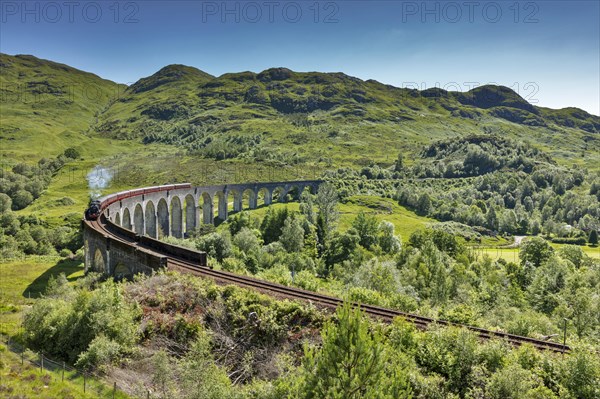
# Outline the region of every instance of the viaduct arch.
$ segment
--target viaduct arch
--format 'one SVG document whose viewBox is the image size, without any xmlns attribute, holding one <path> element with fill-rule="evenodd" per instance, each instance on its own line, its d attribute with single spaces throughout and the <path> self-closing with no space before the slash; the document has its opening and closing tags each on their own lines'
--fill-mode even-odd
<svg viewBox="0 0 600 399">
<path fill-rule="evenodd" d="M 260 206 L 270 206 L 274 201 L 285 202 L 298 200 L 305 190 L 316 193 L 322 180 L 275 182 L 202 186 L 193 186 L 188 184 L 152 187 L 121 192 L 100 198 L 102 206 L 102 218 L 108 228 L 133 237 L 139 241 L 140 237 L 151 246 L 164 249 L 165 245 L 157 240 L 165 236 L 184 237 L 194 229 L 202 224 L 213 224 L 226 220 L 230 212 L 239 212 L 246 209 L 255 209 Z M 153 251 L 140 249 L 104 234 L 88 221 L 83 221 L 83 228 L 86 271 L 94 271 L 118 278 L 142 272 L 146 273 L 164 266 L 166 259 L 159 250 Z M 202 265 L 206 265 L 206 254 L 168 245 L 173 251 L 196 252 L 190 256 L 197 258 Z"/>
</svg>

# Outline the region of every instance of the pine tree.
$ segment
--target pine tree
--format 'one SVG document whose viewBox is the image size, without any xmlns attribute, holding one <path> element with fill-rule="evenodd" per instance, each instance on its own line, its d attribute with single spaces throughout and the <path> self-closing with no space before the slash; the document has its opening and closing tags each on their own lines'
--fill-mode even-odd
<svg viewBox="0 0 600 399">
<path fill-rule="evenodd" d="M 591 245 L 598 245 L 599 240 L 598 238 L 598 234 L 597 230 L 593 229 L 590 232 L 588 240 L 588 243 Z"/>
<path fill-rule="evenodd" d="M 306 373 L 304 395 L 306 399 L 326 398 L 331 399 L 357 399 L 361 398 L 380 399 L 394 399 L 411 398 L 410 389 L 403 369 L 394 363 L 394 359 L 385 352 L 382 334 L 378 330 L 370 331 L 369 322 L 363 318 L 362 312 L 358 309 L 353 309 L 350 304 L 346 304 L 337 309 L 337 324 L 331 322 L 326 325 L 322 332 L 323 344 L 320 349 L 306 349 L 305 367 Z"/>
<path fill-rule="evenodd" d="M 160 395 L 161 398 L 169 398 L 173 390 L 172 382 L 173 378 L 173 367 L 170 363 L 168 354 L 163 349 L 153 355 L 152 362 L 154 366 L 154 371 L 152 377 L 152 381 Z"/>
</svg>

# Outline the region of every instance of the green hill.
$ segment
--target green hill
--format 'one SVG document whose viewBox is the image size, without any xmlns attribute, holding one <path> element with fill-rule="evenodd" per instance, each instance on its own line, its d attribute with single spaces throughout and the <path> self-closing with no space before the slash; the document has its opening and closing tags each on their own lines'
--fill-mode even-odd
<svg viewBox="0 0 600 399">
<path fill-rule="evenodd" d="M 432 140 L 477 134 L 500 134 L 533 143 L 570 165 L 577 159 L 585 163 L 580 154 L 591 157 L 598 146 L 600 118 L 574 108 L 552 110 L 533 106 L 509 88 L 498 86 L 482 86 L 465 93 L 449 92 L 435 88 L 422 91 L 397 88 L 371 80 L 365 81 L 340 73 L 295 72 L 285 68 L 272 68 L 257 74 L 252 72 L 229 73 L 216 78 L 190 67 L 171 65 L 129 87 L 114 105 L 100 116 L 96 131 L 109 137 L 142 140 L 146 143 L 157 142 L 182 146 L 194 153 L 208 158 L 221 159 L 233 158 L 252 161 L 274 161 L 286 164 L 310 162 L 323 162 L 329 165 L 359 166 L 373 162 L 390 164 L 398 151 L 415 153 Z"/>
<path fill-rule="evenodd" d="M 35 162 L 43 156 L 54 157 L 69 147 L 76 147 L 85 141 L 90 133 L 89 129 L 98 114 L 110 106 L 110 102 L 126 87 L 99 77 L 91 73 L 81 71 L 66 65 L 44 60 L 28 55 L 20 55 L 12 56 L 0 53 L 0 101 L 2 122 L 0 128 L 0 139 L 3 143 L 1 150 L 3 161 L 9 163 L 19 160 Z"/>
<path fill-rule="evenodd" d="M 390 167 L 399 151 L 408 154 L 408 163 L 433 141 L 478 135 L 498 135 L 530 143 L 564 165 L 581 164 L 594 168 L 598 165 L 600 118 L 577 108 L 555 110 L 533 106 L 509 88 L 500 86 L 482 86 L 464 93 L 433 88 L 421 91 L 394 87 L 372 80 L 366 81 L 340 73 L 297 72 L 284 68 L 272 68 L 259 73 L 248 72 L 230 73 L 216 77 L 189 66 L 170 65 L 128 87 L 102 79 L 95 75 L 60 64 L 30 56 L 2 54 L 0 59 L 2 100 L 2 124 L 0 136 L 4 143 L 2 150 L 5 162 L 20 160 L 35 162 L 41 156 L 55 156 L 68 147 L 81 147 L 90 140 L 131 140 L 135 143 L 161 143 L 183 148 L 192 156 L 245 163 L 265 162 L 278 165 L 312 164 L 360 167 L 374 163 Z"/>
</svg>

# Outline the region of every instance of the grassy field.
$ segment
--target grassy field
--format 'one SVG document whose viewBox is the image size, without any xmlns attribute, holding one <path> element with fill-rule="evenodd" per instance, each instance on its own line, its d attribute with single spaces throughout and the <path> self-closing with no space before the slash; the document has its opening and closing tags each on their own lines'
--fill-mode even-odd
<svg viewBox="0 0 600 399">
<path fill-rule="evenodd" d="M 38 356 L 28 350 L 24 354 L 25 360 L 22 365 L 20 351 L 15 348 L 11 351 L 6 345 L 0 344 L 0 397 L 13 398 L 59 398 L 63 399 L 112 398 L 112 387 L 95 379 L 87 379 L 87 393 L 83 388 L 83 376 L 73 371 L 65 371 L 63 380 L 62 368 L 58 366 L 55 370 L 50 370 L 52 363 L 46 362 L 46 368 L 43 372 L 36 366 L 32 366 L 27 360 L 36 360 Z M 25 312 L 45 290 L 50 277 L 64 273 L 71 283 L 83 275 L 83 264 L 79 261 L 67 260 L 56 257 L 28 257 L 23 259 L 0 263 L 0 334 L 20 339 L 22 331 L 20 325 Z M 117 392 L 114 398 L 128 398 L 125 394 Z"/>
<path fill-rule="evenodd" d="M 90 125 L 94 122 L 96 116 L 123 90 L 124 86 L 101 78 L 93 74 L 77 70 L 67 66 L 29 56 L 16 57 L 0 54 L 0 61 L 3 66 L 0 81 L 2 92 L 0 99 L 2 106 L 2 126 L 0 126 L 0 137 L 3 143 L 0 152 L 3 164 L 10 164 L 21 161 L 34 163 L 43 157 L 55 157 L 69 147 L 79 147 L 87 142 Z"/>
<path fill-rule="evenodd" d="M 120 160 L 124 163 L 129 153 L 135 153 L 139 158 L 150 157 L 155 153 L 163 153 L 170 154 L 175 152 L 172 147 L 166 148 L 157 145 L 147 146 L 131 141 L 124 141 L 116 143 L 112 140 L 95 137 L 88 140 L 77 149 L 81 154 L 81 158 L 68 163 L 55 175 L 47 189 L 29 207 L 17 212 L 21 214 L 34 214 L 43 217 L 52 224 L 60 224 L 64 216 L 73 212 L 81 214 L 89 202 L 91 190 L 89 186 L 88 178 L 94 181 L 107 175 L 93 172 L 95 167 L 99 166 L 111 169 L 112 177 L 109 181 L 109 187 L 100 194 L 105 194 L 122 189 L 135 187 L 123 183 L 123 179 L 119 174 L 119 169 L 113 167 Z M 70 198 L 74 202 L 68 206 L 60 201 L 65 198 Z M 146 183 L 149 179 L 141 182 Z"/>
<path fill-rule="evenodd" d="M 499 259 L 501 258 L 507 261 L 519 263 L 519 248 L 472 248 L 476 255 L 481 256 L 479 257 L 487 256 L 493 259 Z"/>
<path fill-rule="evenodd" d="M 502 258 L 506 260 L 506 261 L 517 262 L 519 261 L 519 248 L 473 248 L 474 251 L 481 256 L 486 255 L 493 259 L 497 259 Z M 600 260 L 600 247 L 581 246 L 581 248 L 587 255 L 596 260 Z M 557 250 L 564 246 L 563 244 L 551 244 L 554 249 Z"/>
<path fill-rule="evenodd" d="M 22 364 L 20 355 L 11 351 L 4 345 L 0 344 L 0 396 L 6 398 L 41 398 L 79 399 L 108 398 L 128 398 L 125 394 L 118 392 L 113 396 L 111 387 L 99 385 L 97 381 L 86 379 L 86 392 L 84 392 L 83 376 L 67 370 L 63 375 L 61 368 L 54 370 L 45 369 L 41 372 L 39 367 L 30 363 L 26 359 Z M 25 358 L 36 358 L 32 353 L 26 352 Z"/>
<path fill-rule="evenodd" d="M 375 216 L 378 221 L 387 221 L 394 224 L 396 235 L 399 235 L 406 242 L 412 233 L 420 229 L 427 228 L 429 224 L 438 222 L 436 220 L 418 215 L 412 211 L 400 205 L 393 199 L 374 196 L 358 195 L 349 197 L 344 203 L 339 203 L 338 207 L 340 216 L 338 227 L 340 231 L 345 231 L 350 228 L 353 221 L 360 212 Z M 505 245 L 511 243 L 502 237 L 484 237 L 481 244 L 490 246 Z M 299 202 L 291 202 L 286 204 L 278 203 L 274 203 L 271 207 L 279 208 L 286 207 L 294 212 L 299 210 Z M 261 206 L 248 212 L 260 219 L 266 214 L 268 207 Z M 233 203 L 229 202 L 229 209 L 233 209 Z M 263 201 L 259 198 L 259 204 Z"/>
<path fill-rule="evenodd" d="M 393 199 L 370 196 L 351 196 L 346 203 L 339 203 L 339 231 L 345 231 L 351 227 L 351 223 L 361 211 L 371 215 L 375 216 L 378 221 L 386 220 L 394 224 L 396 233 L 406 240 L 414 231 L 426 227 L 428 223 L 435 222 L 434 220 L 416 215 L 415 213 L 399 205 Z M 288 203 L 275 203 L 270 206 L 276 208 L 282 208 L 286 207 L 292 211 L 299 211 L 299 202 L 290 202 Z M 261 206 L 254 210 L 247 210 L 254 216 L 262 220 L 269 207 Z"/>
<path fill-rule="evenodd" d="M 599 260 L 600 260 L 600 246 L 593 247 L 589 246 L 585 245 L 587 246 L 581 246 L 582 251 L 592 258 Z M 559 249 L 565 245 L 563 244 L 551 244 L 552 248 Z"/>
<path fill-rule="evenodd" d="M 0 263 L 0 333 L 11 335 L 17 334 L 23 311 L 35 301 L 44 291 L 51 276 L 57 276 L 61 273 L 65 274 L 70 281 L 74 281 L 79 277 L 83 276 L 83 263 L 79 261 L 64 260 L 57 257 L 32 257 Z"/>
<path fill-rule="evenodd" d="M 345 231 L 350 227 L 352 222 L 361 211 L 376 217 L 379 222 L 385 220 L 394 224 L 396 234 L 401 236 L 403 240 L 407 240 L 410 235 L 418 229 L 425 228 L 428 223 L 434 222 L 435 220 L 419 216 L 402 206 L 392 199 L 368 196 L 354 196 L 349 198 L 347 202 L 340 204 L 340 228 Z"/>
</svg>

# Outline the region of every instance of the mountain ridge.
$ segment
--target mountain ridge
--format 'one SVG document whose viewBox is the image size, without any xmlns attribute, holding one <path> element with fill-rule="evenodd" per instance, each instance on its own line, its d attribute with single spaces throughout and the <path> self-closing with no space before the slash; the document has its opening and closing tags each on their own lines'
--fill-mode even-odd
<svg viewBox="0 0 600 399">
<path fill-rule="evenodd" d="M 3 106 L 13 118 L 2 129 L 0 136 L 9 139 L 9 154 L 17 142 L 23 151 L 28 141 L 25 136 L 35 137 L 49 123 L 58 135 L 69 137 L 58 141 L 57 150 L 89 134 L 111 139 L 137 140 L 145 143 L 158 142 L 180 146 L 205 157 L 220 159 L 242 158 L 254 161 L 273 160 L 280 162 L 323 162 L 344 165 L 362 165 L 371 162 L 386 162 L 390 149 L 415 153 L 419 147 L 434 140 L 481 134 L 498 134 L 528 141 L 570 162 L 583 151 L 594 151 L 599 145 L 600 118 L 574 106 L 556 110 L 532 105 L 511 89 L 505 86 L 483 85 L 465 92 L 448 91 L 438 88 L 419 90 L 397 87 L 371 79 L 364 80 L 338 72 L 299 72 L 283 67 L 270 68 L 258 73 L 247 71 L 214 76 L 196 68 L 180 64 L 170 64 L 129 86 L 121 85 L 66 65 L 26 55 L 13 56 L 1 54 Z M 98 88 L 102 95 L 95 99 L 80 97 L 67 98 L 63 87 L 74 82 Z M 9 101 L 11 87 L 42 94 L 42 100 L 33 104 Z M 32 120 L 37 122 L 28 129 L 22 130 Z"/>
<path fill-rule="evenodd" d="M 561 108 L 538 107 L 531 104 L 524 99 L 516 92 L 510 88 L 502 85 L 487 84 L 476 87 L 464 92 L 456 91 L 448 91 L 434 86 L 421 90 L 415 90 L 426 97 L 438 97 L 452 96 L 465 105 L 471 105 L 484 109 L 496 106 L 506 106 L 525 110 L 538 115 L 540 108 L 552 111 L 570 111 L 592 117 L 596 116 L 580 108 L 572 106 Z M 373 79 L 364 80 L 341 72 L 295 71 L 285 67 L 277 67 L 269 68 L 260 72 L 247 71 L 237 72 L 228 72 L 218 76 L 211 75 L 195 67 L 179 64 L 169 64 L 148 77 L 141 78 L 129 87 L 134 86 L 143 80 L 160 75 L 170 67 L 176 67 L 194 70 L 214 80 L 227 79 L 242 81 L 258 80 L 264 83 L 276 81 L 284 81 L 298 75 L 317 76 L 325 76 L 355 82 L 380 85 L 392 89 L 410 91 L 414 90 L 383 83 Z M 305 83 L 321 83 L 317 77 L 313 81 Z M 328 80 L 324 79 L 323 83 Z"/>
<path fill-rule="evenodd" d="M 554 108 L 539 106 L 534 106 L 529 103 L 513 90 L 506 86 L 489 84 L 478 86 L 465 92 L 444 90 L 435 86 L 420 90 L 403 88 L 371 79 L 364 80 L 341 72 L 295 71 L 285 67 L 274 67 L 258 72 L 249 71 L 235 72 L 228 72 L 218 76 L 212 75 L 196 67 L 183 64 L 168 64 L 153 74 L 139 79 L 130 85 L 121 84 L 102 77 L 92 72 L 79 69 L 63 63 L 41 58 L 28 54 L 20 54 L 10 55 L 6 53 L 0 53 L 0 57 L 12 57 L 23 60 L 51 65 L 69 71 L 90 75 L 94 77 L 113 84 L 126 86 L 130 89 L 137 86 L 153 77 L 163 76 L 168 72 L 185 71 L 179 76 L 174 76 L 159 83 L 164 84 L 178 81 L 172 78 L 193 74 L 208 80 L 226 78 L 230 79 L 249 80 L 248 76 L 252 76 L 263 82 L 285 80 L 295 74 L 320 75 L 346 78 L 351 81 L 382 85 L 391 89 L 395 89 L 419 92 L 427 97 L 442 97 L 450 95 L 456 98 L 465 105 L 473 105 L 479 108 L 490 108 L 494 106 L 501 106 L 501 104 L 489 105 L 486 101 L 497 98 L 498 92 L 508 93 L 509 97 L 517 98 L 519 100 L 508 107 L 523 109 L 536 114 L 540 108 L 551 112 L 557 111 L 570 112 L 581 115 L 596 117 L 600 117 L 577 107 L 571 106 L 560 108 Z M 4 61 L 0 61 L 0 68 L 5 67 Z M 483 102 L 476 101 L 479 99 L 483 100 Z M 481 96 L 482 91 L 486 94 Z M 430 93 L 437 93 L 431 96 Z"/>
</svg>

